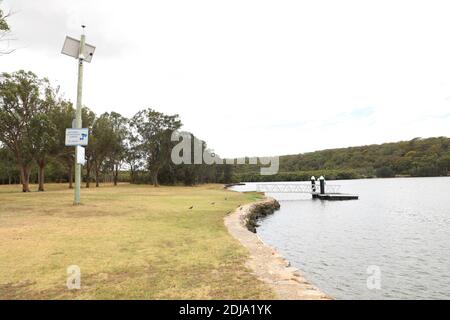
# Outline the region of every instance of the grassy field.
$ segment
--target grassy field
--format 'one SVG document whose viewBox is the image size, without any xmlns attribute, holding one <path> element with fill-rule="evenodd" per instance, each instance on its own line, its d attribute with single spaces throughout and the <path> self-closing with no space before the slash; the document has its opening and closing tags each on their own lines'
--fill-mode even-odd
<svg viewBox="0 0 450 320">
<path fill-rule="evenodd" d="M 256 200 L 261 196 L 254 194 L 240 194 L 224 190 L 218 184 L 195 187 L 159 187 L 127 185 L 107 186 L 82 190 L 82 206 L 73 206 L 73 190 L 67 189 L 67 185 L 46 185 L 47 192 L 22 194 L 19 186 L 0 186 L 0 298 L 5 299 L 244 299 L 273 298 L 273 293 L 243 266 L 248 253 L 228 234 L 223 223 L 223 217 L 239 205 Z M 66 285 L 67 269 L 69 265 L 78 265 L 81 269 L 81 290 L 68 290 Z"/>
</svg>

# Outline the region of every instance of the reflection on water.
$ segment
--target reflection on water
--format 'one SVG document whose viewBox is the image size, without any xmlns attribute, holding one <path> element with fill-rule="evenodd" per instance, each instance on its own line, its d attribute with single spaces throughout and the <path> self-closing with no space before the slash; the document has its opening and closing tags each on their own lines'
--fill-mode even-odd
<svg viewBox="0 0 450 320">
<path fill-rule="evenodd" d="M 276 248 L 295 266 L 304 272 L 307 279 L 332 296 L 338 299 L 428 299 L 450 299 L 450 177 L 441 178 L 411 178 L 334 181 L 329 183 L 342 184 L 342 192 L 360 194 L 360 200 L 352 201 L 330 201 L 312 200 L 309 195 L 269 194 L 279 200 L 281 205 L 280 211 L 264 219 L 258 229 L 258 233 L 262 240 Z M 379 266 L 381 273 L 380 283 L 382 288 L 369 290 L 367 284 L 369 266 Z M 255 190 L 255 183 L 240 187 L 235 187 L 236 191 Z"/>
</svg>

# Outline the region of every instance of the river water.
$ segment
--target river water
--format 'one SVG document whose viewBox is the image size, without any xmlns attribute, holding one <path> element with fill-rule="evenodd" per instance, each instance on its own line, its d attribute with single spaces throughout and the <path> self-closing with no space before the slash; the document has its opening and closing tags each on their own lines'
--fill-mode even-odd
<svg viewBox="0 0 450 320">
<path fill-rule="evenodd" d="M 286 194 L 267 194 L 279 200 L 281 207 L 279 211 L 261 221 L 257 232 L 262 240 L 276 249 L 296 267 L 302 271 L 307 279 L 326 293 L 337 299 L 450 299 L 450 176 L 439 178 L 408 178 L 332 181 L 328 184 L 341 184 L 341 192 L 360 195 L 360 199 L 351 201 L 332 201 L 312 200 L 310 195 Z M 237 186 L 232 188 L 237 191 L 252 191 L 256 189 L 256 183 L 249 183 L 244 186 Z"/>
</svg>

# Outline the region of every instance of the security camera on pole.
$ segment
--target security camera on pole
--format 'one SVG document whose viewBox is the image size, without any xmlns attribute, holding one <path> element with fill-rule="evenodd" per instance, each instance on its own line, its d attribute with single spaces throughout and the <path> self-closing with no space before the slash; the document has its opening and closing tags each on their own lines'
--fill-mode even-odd
<svg viewBox="0 0 450 320">
<path fill-rule="evenodd" d="M 81 165 L 85 165 L 84 146 L 87 146 L 88 142 L 88 129 L 82 127 L 82 93 L 83 71 L 83 67 L 84 61 L 91 62 L 95 49 L 95 47 L 85 43 L 85 36 L 84 32 L 85 26 L 83 25 L 83 32 L 79 40 L 69 37 L 66 38 L 62 51 L 62 53 L 78 59 L 78 80 L 77 91 L 76 116 L 73 127 L 66 129 L 66 146 L 75 146 L 75 189 L 74 204 L 76 205 L 80 204 L 81 169 Z"/>
</svg>

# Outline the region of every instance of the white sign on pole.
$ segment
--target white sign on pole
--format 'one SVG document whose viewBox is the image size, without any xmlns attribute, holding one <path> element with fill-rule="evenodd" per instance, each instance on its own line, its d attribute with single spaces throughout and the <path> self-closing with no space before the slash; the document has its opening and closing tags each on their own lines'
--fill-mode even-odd
<svg viewBox="0 0 450 320">
<path fill-rule="evenodd" d="M 85 49 L 83 53 L 82 52 L 83 57 L 80 57 L 80 40 L 78 40 L 68 36 L 67 35 L 63 46 L 62 53 L 75 58 L 77 59 L 81 58 L 85 61 L 89 63 L 91 62 L 93 55 L 95 51 L 95 47 L 91 45 L 87 44 L 85 44 Z"/>
<path fill-rule="evenodd" d="M 85 148 L 82 146 L 76 146 L 77 160 L 77 164 L 84 165 L 85 165 L 86 161 L 85 156 Z"/>
<path fill-rule="evenodd" d="M 67 128 L 66 130 L 65 143 L 66 146 L 87 146 L 88 144 L 88 128 L 75 129 L 71 128 Z"/>
</svg>

